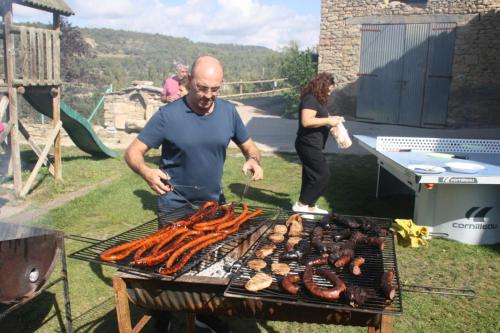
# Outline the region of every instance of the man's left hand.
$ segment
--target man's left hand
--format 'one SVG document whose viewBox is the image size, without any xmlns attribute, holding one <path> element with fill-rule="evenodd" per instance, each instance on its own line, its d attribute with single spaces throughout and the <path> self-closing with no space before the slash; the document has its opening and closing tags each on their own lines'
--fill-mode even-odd
<svg viewBox="0 0 500 333">
<path fill-rule="evenodd" d="M 244 175 L 247 176 L 249 171 L 253 172 L 252 180 L 254 181 L 263 179 L 264 177 L 264 173 L 263 169 L 256 160 L 252 159 L 248 159 L 244 164 L 242 170 Z"/>
</svg>

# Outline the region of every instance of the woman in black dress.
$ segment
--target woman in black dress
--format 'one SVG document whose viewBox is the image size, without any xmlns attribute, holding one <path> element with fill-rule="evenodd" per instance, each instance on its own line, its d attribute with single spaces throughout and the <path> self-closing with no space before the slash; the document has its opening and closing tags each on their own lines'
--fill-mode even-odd
<svg viewBox="0 0 500 333">
<path fill-rule="evenodd" d="M 314 78 L 302 89 L 299 110 L 299 127 L 295 144 L 296 151 L 302 163 L 302 182 L 299 200 L 293 206 L 293 211 L 297 212 L 313 214 L 326 214 L 327 211 L 316 206 L 316 202 L 326 189 L 330 175 L 329 168 L 325 157 L 323 151 L 331 128 L 344 121 L 343 117 L 329 115 L 326 105 L 334 87 L 334 79 L 332 75 L 327 73 L 320 73 Z"/>
</svg>

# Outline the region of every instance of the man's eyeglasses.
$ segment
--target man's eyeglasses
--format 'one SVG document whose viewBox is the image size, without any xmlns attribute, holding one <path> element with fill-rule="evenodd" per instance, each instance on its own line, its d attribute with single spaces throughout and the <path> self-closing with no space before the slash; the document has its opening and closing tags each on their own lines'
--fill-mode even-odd
<svg viewBox="0 0 500 333">
<path fill-rule="evenodd" d="M 202 93 L 204 94 L 208 94 L 206 93 L 211 92 L 212 94 L 216 94 L 220 92 L 221 86 L 208 87 L 208 86 L 201 85 L 195 82 L 195 86 L 197 91 Z"/>
</svg>

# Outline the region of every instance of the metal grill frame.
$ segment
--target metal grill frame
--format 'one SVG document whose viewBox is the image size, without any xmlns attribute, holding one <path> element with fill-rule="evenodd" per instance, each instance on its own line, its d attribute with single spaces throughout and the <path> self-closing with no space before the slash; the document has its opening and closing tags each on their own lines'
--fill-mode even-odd
<svg viewBox="0 0 500 333">
<path fill-rule="evenodd" d="M 396 137 L 378 136 L 376 143 L 376 150 L 381 151 L 398 151 L 402 149 L 407 149 L 414 152 L 457 153 L 477 153 L 500 154 L 500 140 L 474 139 L 440 138 L 412 137 Z"/>
<path fill-rule="evenodd" d="M 252 259 L 256 259 L 255 250 L 265 244 L 272 243 L 267 239 L 275 224 L 283 224 L 292 213 L 290 212 L 277 218 L 272 227 L 267 230 L 238 263 L 241 266 L 232 278 L 224 293 L 224 297 L 249 298 L 262 301 L 277 302 L 338 310 L 397 316 L 401 315 L 403 311 L 402 303 L 401 286 L 397 265 L 394 237 L 392 231 L 385 239 L 383 253 L 373 247 L 366 245 L 358 245 L 355 252 L 356 256 L 361 255 L 367 259 L 365 264 L 361 268 L 363 274 L 358 277 L 354 276 L 346 269 L 338 274 L 348 287 L 352 283 L 364 288 L 369 296 L 367 302 L 360 307 L 354 308 L 340 301 L 328 301 L 310 296 L 304 287 L 297 295 L 291 295 L 282 290 L 279 283 L 281 277 L 277 279 L 275 275 L 270 272 L 270 262 L 279 262 L 279 255 L 284 252 L 285 242 L 277 244 L 277 248 L 272 255 L 263 259 L 269 264 L 262 271 L 271 275 L 274 280 L 269 288 L 254 292 L 247 291 L 243 286 L 256 272 L 247 267 L 247 262 Z M 395 269 L 395 285 L 397 285 L 397 292 L 394 301 L 389 303 L 382 294 L 378 287 L 381 275 L 386 270 Z M 319 253 L 314 248 L 311 253 L 302 263 L 292 262 L 287 262 L 290 267 L 290 273 L 302 273 L 305 267 L 303 263 L 319 257 Z M 388 229 L 392 223 L 392 219 L 360 216 L 348 216 L 356 218 L 370 219 L 371 223 L 376 223 Z M 303 219 L 304 231 L 308 237 L 312 230 L 317 224 L 315 220 Z M 322 287 L 332 287 L 331 283 L 318 276 L 314 276 L 314 281 Z M 326 243 L 332 243 L 331 232 L 325 232 L 322 240 Z M 332 270 L 328 264 L 320 267 Z M 334 230 L 341 230 L 346 228 L 338 226 Z M 376 257 L 368 252 L 377 251 Z M 375 266 L 379 266 L 377 271 L 373 271 Z M 370 302 L 379 302 L 372 306 Z"/>
<path fill-rule="evenodd" d="M 108 249 L 118 245 L 144 237 L 158 230 L 159 220 L 158 218 L 152 220 L 105 240 L 100 241 L 73 253 L 69 255 L 70 258 L 77 259 L 94 263 L 114 267 L 126 272 L 156 279 L 168 280 L 172 280 L 187 273 L 198 273 L 215 263 L 221 260 L 244 242 L 246 238 L 267 223 L 269 228 L 272 224 L 272 220 L 279 214 L 280 210 L 268 207 L 257 207 L 251 206 L 252 210 L 260 208 L 264 210 L 264 214 L 256 217 L 241 226 L 239 230 L 225 239 L 209 246 L 194 255 L 182 269 L 175 273 L 170 275 L 164 275 L 157 273 L 158 269 L 164 263 L 149 267 L 137 267 L 129 265 L 130 259 L 133 253 L 125 259 L 114 262 L 110 262 L 104 261 L 99 258 L 99 254 Z M 169 213 L 162 213 L 159 218 L 163 220 L 162 222 L 173 222 L 184 218 L 192 214 L 195 210 L 189 206 L 185 206 Z M 240 211 L 241 207 L 236 207 L 235 210 Z"/>
</svg>

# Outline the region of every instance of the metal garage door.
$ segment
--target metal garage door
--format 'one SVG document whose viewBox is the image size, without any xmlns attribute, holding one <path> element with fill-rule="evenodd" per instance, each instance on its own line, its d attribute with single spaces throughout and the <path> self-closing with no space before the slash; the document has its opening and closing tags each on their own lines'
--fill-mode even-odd
<svg viewBox="0 0 500 333">
<path fill-rule="evenodd" d="M 453 56 L 454 42 L 454 24 L 394 24 L 392 25 L 363 25 L 360 61 L 359 84 L 357 115 L 357 119 L 386 123 L 419 126 L 424 125 L 443 126 L 446 121 L 448 94 Z"/>
</svg>

